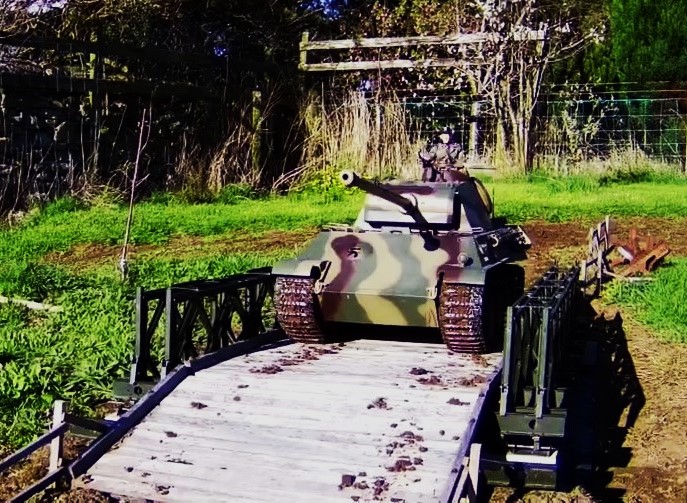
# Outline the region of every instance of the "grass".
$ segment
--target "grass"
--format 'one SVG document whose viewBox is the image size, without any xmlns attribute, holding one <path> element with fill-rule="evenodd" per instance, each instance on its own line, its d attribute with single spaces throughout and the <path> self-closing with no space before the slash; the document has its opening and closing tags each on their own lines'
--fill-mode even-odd
<svg viewBox="0 0 687 503">
<path fill-rule="evenodd" d="M 189 205 L 172 201 L 168 203 L 142 203 L 137 205 L 131 237 L 131 244 L 163 245 L 173 237 L 186 236 L 208 236 L 240 232 L 247 239 L 253 234 L 267 230 L 291 230 L 299 228 L 316 227 L 335 221 L 353 221 L 361 198 L 356 195 L 342 195 L 340 201 L 333 203 L 319 196 L 298 196 L 244 201 L 241 205 L 227 204 L 205 204 Z M 6 295 L 27 294 L 26 273 L 40 258 L 51 252 L 65 252 L 75 245 L 84 243 L 107 245 L 122 244 L 127 209 L 117 205 L 100 206 L 88 209 L 75 208 L 57 213 L 51 204 L 44 211 L 35 215 L 19 228 L 3 232 L 0 241 L 0 255 L 5 263 L 0 272 L 0 292 Z"/>
<path fill-rule="evenodd" d="M 654 182 L 646 182 L 625 185 L 617 184 L 598 186 L 591 185 L 586 188 L 582 185 L 560 189 L 556 181 L 546 181 L 535 183 L 519 180 L 502 181 L 498 180 L 487 184 L 487 188 L 493 193 L 496 213 L 514 222 L 522 222 L 535 219 L 556 222 L 583 219 L 597 220 L 608 214 L 618 217 L 626 216 L 687 217 L 687 183 L 679 180 L 664 183 Z"/>
<path fill-rule="evenodd" d="M 202 236 L 201 245 L 169 257 L 164 252 L 131 263 L 130 283 L 121 284 L 112 265 L 71 270 L 48 261 L 49 254 L 68 252 L 78 245 L 101 245 L 114 247 L 113 262 L 124 232 L 127 208 L 112 203 L 89 207 L 70 199 L 61 200 L 31 214 L 19 227 L 0 230 L 0 294 L 60 304 L 65 310 L 58 314 L 39 314 L 10 304 L 0 306 L 0 452 L 26 443 L 44 428 L 50 403 L 57 398 L 70 400 L 75 411 L 89 415 L 97 403 L 109 398 L 112 379 L 126 375 L 133 347 L 133 287 L 156 288 L 191 279 L 219 277 L 270 264 L 295 252 L 283 243 L 273 243 L 265 253 L 226 253 L 212 241 L 251 242 L 271 231 L 295 232 L 315 228 L 330 222 L 353 222 L 362 201 L 362 193 L 340 190 L 330 184 L 319 189 L 312 185 L 306 193 L 260 199 L 229 199 L 211 204 L 187 204 L 168 196 L 137 204 L 131 241 L 138 245 L 159 245 L 161 252 L 172 239 Z M 641 215 L 687 217 L 687 198 L 682 196 L 687 186 L 683 179 L 652 180 L 629 184 L 617 180 L 603 184 L 597 180 L 567 181 L 552 179 L 498 179 L 488 181 L 487 186 L 495 194 L 497 214 L 519 224 L 534 219 L 551 221 L 599 219 L 606 214 L 617 216 Z M 619 292 L 621 302 L 631 302 L 640 293 Z M 660 275 L 686 267 L 680 262 Z M 664 283 L 658 280 L 646 288 L 657 288 Z M 677 305 L 670 309 L 687 319 Z M 664 286 L 664 295 L 674 286 Z"/>
<path fill-rule="evenodd" d="M 687 343 L 687 259 L 672 259 L 666 266 L 658 269 L 653 275 L 653 280 L 649 282 L 634 283 L 616 282 L 612 283 L 607 290 L 607 294 L 611 300 L 630 307 L 638 320 L 652 328 L 667 341 L 683 343 Z"/>
</svg>

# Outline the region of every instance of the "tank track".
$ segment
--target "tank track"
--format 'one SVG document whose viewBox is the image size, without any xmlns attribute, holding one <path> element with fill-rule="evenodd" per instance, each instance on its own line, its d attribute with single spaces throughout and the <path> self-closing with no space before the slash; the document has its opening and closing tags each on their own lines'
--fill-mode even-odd
<svg viewBox="0 0 687 503">
<path fill-rule="evenodd" d="M 325 343 L 325 336 L 323 332 L 321 318 L 313 291 L 314 287 L 314 279 L 307 277 L 277 277 L 275 282 L 274 299 L 278 322 L 288 337 L 297 342 L 304 343 Z"/>
<path fill-rule="evenodd" d="M 449 350 L 458 353 L 483 353 L 487 351 L 487 342 L 485 334 L 483 319 L 483 309 L 484 287 L 477 285 L 468 285 L 456 283 L 443 283 L 441 290 L 439 308 L 439 326 L 442 337 Z"/>
</svg>

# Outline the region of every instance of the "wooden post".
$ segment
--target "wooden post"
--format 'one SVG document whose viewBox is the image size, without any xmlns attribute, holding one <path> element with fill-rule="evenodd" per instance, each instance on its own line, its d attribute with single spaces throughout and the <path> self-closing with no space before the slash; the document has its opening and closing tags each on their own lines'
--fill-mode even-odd
<svg viewBox="0 0 687 503">
<path fill-rule="evenodd" d="M 306 69 L 307 65 L 307 46 L 309 39 L 309 32 L 305 30 L 302 34 L 301 40 L 299 48 L 300 50 L 299 69 L 302 70 Z"/>
<path fill-rule="evenodd" d="M 51 441 L 50 447 L 49 468 L 50 473 L 55 471 L 61 468 L 63 459 L 62 460 L 63 452 L 63 435 L 59 435 Z M 53 415 L 51 428 L 55 429 L 64 422 L 65 414 L 65 402 L 62 400 L 55 400 L 53 408 Z"/>
<path fill-rule="evenodd" d="M 161 377 L 166 377 L 176 366 L 179 362 L 178 328 L 177 323 L 176 311 L 174 303 L 173 289 L 171 287 L 166 289 L 165 304 L 166 316 L 165 339 L 165 359 L 161 371 Z"/>
<path fill-rule="evenodd" d="M 471 109 L 469 141 L 467 152 L 468 159 L 472 160 L 476 159 L 477 155 L 479 132 L 478 118 L 480 113 L 481 102 L 477 100 L 472 102 Z"/>
<path fill-rule="evenodd" d="M 377 166 L 377 173 L 379 177 L 383 179 L 384 173 L 383 174 L 384 165 L 383 167 L 382 148 L 381 144 L 382 142 L 382 111 L 380 101 L 379 103 L 380 97 L 378 93 L 375 97 L 374 105 L 375 115 L 375 132 L 373 137 L 375 138 L 374 144 L 375 158 L 375 163 Z"/>
</svg>

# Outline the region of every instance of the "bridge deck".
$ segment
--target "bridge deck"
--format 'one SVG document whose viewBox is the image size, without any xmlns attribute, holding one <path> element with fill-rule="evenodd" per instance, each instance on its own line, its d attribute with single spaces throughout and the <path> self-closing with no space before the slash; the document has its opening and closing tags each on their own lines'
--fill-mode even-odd
<svg viewBox="0 0 687 503">
<path fill-rule="evenodd" d="M 361 340 L 338 345 L 310 346 L 291 344 L 230 359 L 185 379 L 159 406 L 93 466 L 82 480 L 86 487 L 121 496 L 159 501 L 232 501 L 259 502 L 292 501 L 320 503 L 331 501 L 446 501 L 456 481 L 487 386 L 497 372 L 501 359 L 500 353 L 478 357 L 450 354 L 441 345 Z"/>
</svg>

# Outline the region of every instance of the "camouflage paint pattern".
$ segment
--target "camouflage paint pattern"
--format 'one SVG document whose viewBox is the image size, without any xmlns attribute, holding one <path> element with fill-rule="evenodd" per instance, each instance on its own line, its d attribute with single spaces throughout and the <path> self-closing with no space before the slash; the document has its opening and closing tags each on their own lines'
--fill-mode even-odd
<svg viewBox="0 0 687 503">
<path fill-rule="evenodd" d="M 274 275 L 289 275 L 310 276 L 317 279 L 316 288 L 322 313 L 327 321 L 332 321 L 437 327 L 436 300 L 442 267 L 457 263 L 457 253 L 464 252 L 472 264 L 461 268 L 460 274 L 462 282 L 478 284 L 483 283 L 486 269 L 482 268 L 474 241 L 454 234 L 439 236 L 440 246 L 431 252 L 425 251 L 425 240 L 418 234 L 389 234 L 378 232 L 362 232 L 322 231 L 297 260 L 279 262 L 273 269 Z"/>
<path fill-rule="evenodd" d="M 365 205 L 353 227 L 324 229 L 297 259 L 282 261 L 273 267 L 273 275 L 310 277 L 315 279 L 315 292 L 325 321 L 349 322 L 424 327 L 438 327 L 437 298 L 442 280 L 483 286 L 487 271 L 496 265 L 513 259 L 519 250 L 512 245 L 512 236 L 525 236 L 519 228 L 513 228 L 508 239 L 496 240 L 487 206 L 473 182 L 373 185 L 356 177 L 355 182 L 364 189 L 369 189 Z M 395 203 L 390 194 L 403 196 L 420 210 L 421 217 L 412 217 Z"/>
</svg>

